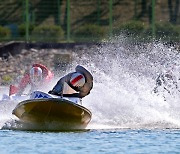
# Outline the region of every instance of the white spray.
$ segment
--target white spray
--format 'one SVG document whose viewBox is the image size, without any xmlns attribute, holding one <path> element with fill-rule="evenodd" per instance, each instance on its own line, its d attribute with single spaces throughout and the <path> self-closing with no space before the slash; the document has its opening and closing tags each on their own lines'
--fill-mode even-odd
<svg viewBox="0 0 180 154">
<path fill-rule="evenodd" d="M 179 97 L 172 97 L 171 101 L 164 101 L 164 98 L 153 93 L 153 89 L 155 86 L 155 80 L 159 73 L 161 73 L 167 66 L 175 63 L 179 65 L 178 56 L 177 51 L 173 48 L 164 46 L 162 43 L 156 43 L 127 46 L 121 39 L 119 42 L 109 43 L 102 45 L 97 48 L 92 48 L 87 51 L 84 51 L 84 55 L 76 59 L 74 66 L 79 63 L 85 66 L 93 73 L 94 79 L 94 87 L 90 95 L 87 96 L 84 100 L 84 105 L 92 111 L 93 117 L 91 122 L 89 128 L 101 129 L 108 128 L 180 128 L 180 117 L 179 108 L 180 106 Z"/>
<path fill-rule="evenodd" d="M 89 95 L 83 99 L 83 105 L 91 110 L 93 116 L 88 128 L 93 129 L 120 128 L 180 128 L 180 122 L 179 101 L 178 97 L 170 100 L 172 101 L 164 101 L 163 97 L 155 95 L 152 91 L 155 85 L 155 80 L 158 74 L 163 71 L 168 64 L 172 64 L 175 62 L 179 64 L 177 52 L 174 48 L 166 47 L 161 43 L 153 43 L 137 45 L 129 45 L 125 39 L 119 38 L 117 39 L 99 46 L 94 46 L 83 51 L 79 54 L 74 54 L 75 59 L 70 70 L 74 70 L 75 66 L 78 64 L 85 66 L 94 76 L 94 85 L 93 89 Z M 11 113 L 14 106 L 9 104 L 4 107 L 0 104 L 1 107 L 0 118 L 5 117 L 13 118 Z M 4 112 L 4 108 L 6 108 L 6 113 Z M 2 124 L 4 120 L 0 122 Z"/>
</svg>

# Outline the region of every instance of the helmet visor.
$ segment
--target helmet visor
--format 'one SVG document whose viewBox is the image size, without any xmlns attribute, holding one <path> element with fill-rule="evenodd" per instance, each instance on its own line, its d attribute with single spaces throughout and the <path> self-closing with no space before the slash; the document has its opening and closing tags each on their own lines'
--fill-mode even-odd
<svg viewBox="0 0 180 154">
<path fill-rule="evenodd" d="M 33 74 L 35 75 L 31 76 L 31 82 L 36 85 L 37 85 L 41 83 L 42 77 L 43 76 L 39 75 Z"/>
</svg>

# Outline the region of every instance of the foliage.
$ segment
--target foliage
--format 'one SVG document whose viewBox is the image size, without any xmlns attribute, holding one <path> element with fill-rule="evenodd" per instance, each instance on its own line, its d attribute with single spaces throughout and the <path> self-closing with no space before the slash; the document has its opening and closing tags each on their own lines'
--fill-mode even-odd
<svg viewBox="0 0 180 154">
<path fill-rule="evenodd" d="M 164 22 L 158 22 L 160 23 L 156 23 L 156 34 L 157 38 L 163 39 L 168 40 L 166 39 L 176 40 L 180 39 L 180 28 L 177 28 L 179 27 L 171 24 L 172 23 Z"/>
<path fill-rule="evenodd" d="M 145 23 L 138 21 L 133 21 L 125 23 L 124 23 L 114 30 L 113 33 L 115 35 L 125 34 L 125 36 L 127 36 L 133 40 L 136 41 L 147 41 L 152 40 L 152 29 L 151 25 L 147 26 L 143 24 Z M 156 38 L 157 40 L 161 39 L 163 41 L 178 41 L 180 38 L 180 26 L 169 24 L 171 23 L 165 22 L 157 22 L 155 25 L 155 30 Z"/>
<path fill-rule="evenodd" d="M 12 81 L 12 77 L 9 75 L 3 75 L 2 78 L 2 83 L 5 85 L 10 84 Z"/>
<path fill-rule="evenodd" d="M 22 24 L 18 26 L 19 35 L 22 37 L 24 37 L 26 33 L 26 24 Z M 30 24 L 29 27 L 29 34 L 31 34 L 35 26 L 36 25 Z"/>
<path fill-rule="evenodd" d="M 10 37 L 11 33 L 10 29 L 6 27 L 0 26 L 0 39 L 6 39 Z"/>
<path fill-rule="evenodd" d="M 94 41 L 92 40 L 96 41 L 100 40 L 104 38 L 106 33 L 105 30 L 106 29 L 98 25 L 94 24 L 86 24 L 80 27 L 74 32 L 75 40 L 78 41 L 87 41 L 89 40 Z"/>
<path fill-rule="evenodd" d="M 58 42 L 63 39 L 64 39 L 64 33 L 63 29 L 59 26 L 53 25 L 41 25 L 39 26 L 34 28 L 34 30 L 32 32 L 32 40 L 39 42 Z"/>
<path fill-rule="evenodd" d="M 124 23 L 117 28 L 114 29 L 113 33 L 114 35 L 118 35 L 122 33 L 127 35 L 130 36 L 128 35 L 133 36 L 142 35 L 145 31 L 147 27 L 143 22 L 133 20 L 131 21 L 130 21 L 126 23 Z"/>
</svg>

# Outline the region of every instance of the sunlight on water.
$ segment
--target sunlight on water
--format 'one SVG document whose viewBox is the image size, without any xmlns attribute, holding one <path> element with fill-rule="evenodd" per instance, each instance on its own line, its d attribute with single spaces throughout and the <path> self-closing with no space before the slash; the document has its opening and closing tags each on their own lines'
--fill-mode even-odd
<svg viewBox="0 0 180 154">
<path fill-rule="evenodd" d="M 160 43 L 155 43 L 129 46 L 128 41 L 123 38 L 118 38 L 98 47 L 88 49 L 80 55 L 82 56 L 74 54 L 75 59 L 71 69 L 72 71 L 78 63 L 86 67 L 94 75 L 94 87 L 90 94 L 83 101 L 84 106 L 91 110 L 92 114 L 92 119 L 87 128 L 92 129 L 126 128 L 134 129 L 139 128 L 180 128 L 180 115 L 179 110 L 180 108 L 178 92 L 170 99 L 165 100 L 161 95 L 157 95 L 152 92 L 155 85 L 155 80 L 159 73 L 163 72 L 165 69 L 169 69 L 175 63 L 179 66 L 177 51 L 171 47 L 167 47 Z M 1 107 L 0 112 L 1 119 L 0 124 L 2 126 L 6 118 L 12 119 L 11 113 L 15 105 L 9 104 L 8 105 L 0 104 Z"/>
</svg>

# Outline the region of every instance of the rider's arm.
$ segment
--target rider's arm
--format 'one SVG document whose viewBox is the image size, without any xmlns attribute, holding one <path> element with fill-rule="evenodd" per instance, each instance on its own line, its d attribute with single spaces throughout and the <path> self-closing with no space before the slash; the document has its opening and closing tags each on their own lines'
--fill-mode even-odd
<svg viewBox="0 0 180 154">
<path fill-rule="evenodd" d="M 49 91 L 50 94 L 61 95 L 63 94 L 64 83 L 66 82 L 67 84 L 68 82 L 69 81 L 72 74 L 73 73 L 70 73 L 60 79 L 51 91 Z"/>
<path fill-rule="evenodd" d="M 88 95 L 89 93 L 90 95 L 90 92 L 93 87 L 93 82 L 89 83 L 85 83 L 83 87 L 80 89 L 79 93 L 79 97 L 82 98 Z"/>
<path fill-rule="evenodd" d="M 18 86 L 18 90 L 17 94 L 22 94 L 27 85 L 30 83 L 30 78 L 29 74 L 25 74 L 23 78 L 21 80 Z"/>
</svg>

